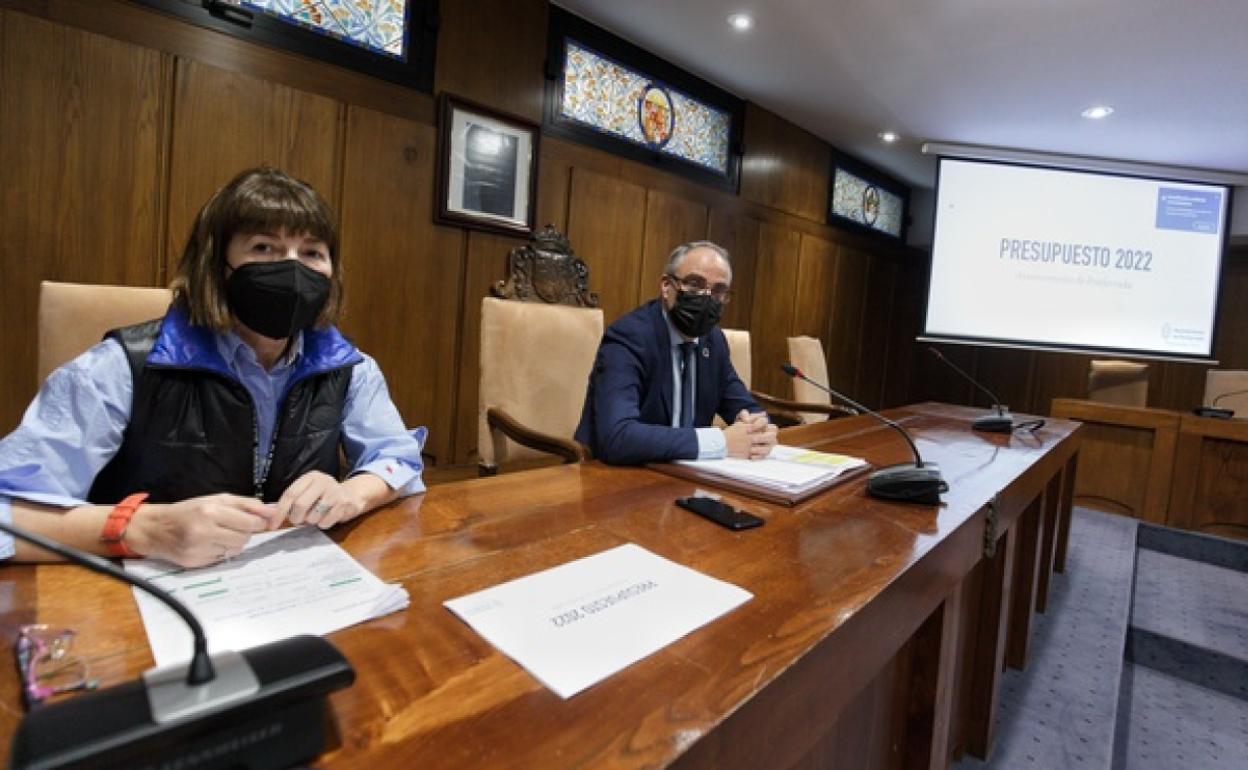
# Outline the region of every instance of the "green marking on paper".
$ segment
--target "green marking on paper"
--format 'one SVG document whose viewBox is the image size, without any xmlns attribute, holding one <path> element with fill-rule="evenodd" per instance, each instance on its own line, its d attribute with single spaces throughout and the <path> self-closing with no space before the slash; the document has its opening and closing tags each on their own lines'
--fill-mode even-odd
<svg viewBox="0 0 1248 770">
<path fill-rule="evenodd" d="M 228 593 L 228 588 L 223 588 L 201 594 L 197 597 L 201 599 L 223 594 Z"/>
<path fill-rule="evenodd" d="M 336 587 L 360 581 L 362 579 L 358 576 L 330 583 L 330 587 Z"/>
<path fill-rule="evenodd" d="M 186 587 L 187 590 L 191 590 L 196 589 L 210 585 L 222 583 L 222 577 L 218 577 L 213 579 L 193 584 L 188 584 Z"/>
</svg>

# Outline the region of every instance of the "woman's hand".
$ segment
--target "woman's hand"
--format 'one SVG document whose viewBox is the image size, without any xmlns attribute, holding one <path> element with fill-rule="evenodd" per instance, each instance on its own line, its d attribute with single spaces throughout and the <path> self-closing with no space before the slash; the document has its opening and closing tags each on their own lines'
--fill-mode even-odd
<svg viewBox="0 0 1248 770">
<path fill-rule="evenodd" d="M 350 481 L 340 483 L 330 475 L 320 471 L 309 471 L 294 481 L 284 492 L 276 505 L 278 520 L 287 519 L 294 525 L 311 524 L 327 529 L 338 523 L 352 519 L 367 510 L 367 502 Z"/>
<path fill-rule="evenodd" d="M 264 503 L 254 498 L 228 494 L 218 494 L 194 498 L 173 504 L 144 504 L 137 510 L 126 531 L 124 541 L 131 549 L 145 556 L 164 559 L 186 567 L 199 567 L 219 562 L 242 552 L 252 534 L 276 527 L 281 520 L 274 505 Z"/>
</svg>

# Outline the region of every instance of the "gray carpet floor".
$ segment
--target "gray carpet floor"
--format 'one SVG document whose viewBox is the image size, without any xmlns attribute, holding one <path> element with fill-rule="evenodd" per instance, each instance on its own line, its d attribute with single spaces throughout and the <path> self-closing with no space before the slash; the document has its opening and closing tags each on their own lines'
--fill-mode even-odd
<svg viewBox="0 0 1248 770">
<path fill-rule="evenodd" d="M 995 749 L 986 763 L 969 756 L 953 766 L 959 770 L 985 768 L 1041 770 L 1109 770 L 1112 760 L 1113 740 L 1130 606 L 1137 523 L 1131 519 L 1078 508 L 1073 512 L 1066 571 L 1053 576 L 1047 613 L 1034 619 L 1032 654 L 1025 671 L 1006 670 L 1002 680 Z"/>
</svg>

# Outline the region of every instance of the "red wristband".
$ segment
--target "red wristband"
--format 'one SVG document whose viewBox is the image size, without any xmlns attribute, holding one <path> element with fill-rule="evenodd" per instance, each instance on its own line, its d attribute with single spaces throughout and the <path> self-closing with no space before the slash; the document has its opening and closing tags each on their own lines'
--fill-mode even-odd
<svg viewBox="0 0 1248 770">
<path fill-rule="evenodd" d="M 144 492 L 129 495 L 114 507 L 110 513 L 101 532 L 100 538 L 110 556 L 116 557 L 135 558 L 141 555 L 131 550 L 123 541 L 128 526 L 137 508 L 148 498 L 149 494 Z"/>
</svg>

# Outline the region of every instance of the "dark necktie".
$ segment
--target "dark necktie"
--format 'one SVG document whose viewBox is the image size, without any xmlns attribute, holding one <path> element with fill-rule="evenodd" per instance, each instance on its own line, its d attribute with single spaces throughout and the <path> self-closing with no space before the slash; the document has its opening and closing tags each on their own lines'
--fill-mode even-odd
<svg viewBox="0 0 1248 770">
<path fill-rule="evenodd" d="M 694 353 L 695 347 L 693 342 L 685 341 L 680 344 L 681 354 L 681 371 L 682 375 L 680 427 L 694 427 L 694 373 L 696 363 Z"/>
</svg>

